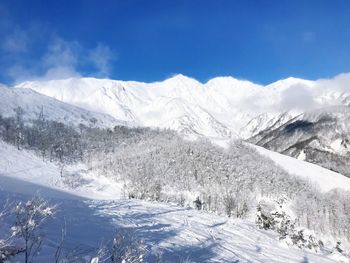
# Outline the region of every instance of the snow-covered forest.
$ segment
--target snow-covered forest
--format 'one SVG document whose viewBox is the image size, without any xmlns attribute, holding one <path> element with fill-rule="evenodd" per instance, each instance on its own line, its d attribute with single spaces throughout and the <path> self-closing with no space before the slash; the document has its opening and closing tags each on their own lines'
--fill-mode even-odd
<svg viewBox="0 0 350 263">
<path fill-rule="evenodd" d="M 271 160 L 259 154 L 253 147 L 239 140 L 232 141 L 227 148 L 220 147 L 205 139 L 200 139 L 192 141 L 186 140 L 173 131 L 147 128 L 131 128 L 116 126 L 112 129 L 104 129 L 84 126 L 72 127 L 58 122 L 45 120 L 43 112 L 38 113 L 38 117 L 28 122 L 23 120 L 24 109 L 17 107 L 14 117 L 0 117 L 0 139 L 13 145 L 19 150 L 31 150 L 44 161 L 59 165 L 61 177 L 69 179 L 72 175 L 65 171 L 68 166 L 76 164 L 84 164 L 89 172 L 106 176 L 122 184 L 122 190 L 125 198 L 175 203 L 181 206 L 202 210 L 225 217 L 242 219 L 255 218 L 258 228 L 269 229 L 277 232 L 280 239 L 292 246 L 319 251 L 325 242 L 330 242 L 347 245 L 350 243 L 350 192 L 340 189 L 336 189 L 323 193 L 316 184 L 299 177 L 289 174 Z M 17 229 L 8 236 L 13 236 Z M 32 245 L 34 250 L 36 243 Z"/>
</svg>

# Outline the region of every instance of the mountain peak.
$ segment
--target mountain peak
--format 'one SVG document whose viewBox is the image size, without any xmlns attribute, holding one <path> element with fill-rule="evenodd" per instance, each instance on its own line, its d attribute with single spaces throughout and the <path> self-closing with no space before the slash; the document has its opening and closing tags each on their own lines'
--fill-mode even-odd
<svg viewBox="0 0 350 263">
<path fill-rule="evenodd" d="M 179 74 L 175 74 L 173 75 L 169 78 L 167 79 L 179 79 L 183 80 L 188 79 L 193 79 L 189 77 L 180 73 Z"/>
<path fill-rule="evenodd" d="M 164 81 L 165 82 L 176 82 L 186 84 L 186 83 L 191 84 L 201 84 L 200 82 L 193 78 L 191 78 L 182 74 L 176 74 L 169 78 Z"/>
</svg>

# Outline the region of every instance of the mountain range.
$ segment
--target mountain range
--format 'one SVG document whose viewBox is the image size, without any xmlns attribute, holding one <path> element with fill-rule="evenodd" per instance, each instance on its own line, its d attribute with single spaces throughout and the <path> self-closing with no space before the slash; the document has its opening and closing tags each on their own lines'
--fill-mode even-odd
<svg viewBox="0 0 350 263">
<path fill-rule="evenodd" d="M 0 87 L 0 93 L 3 102 L 0 107 L 2 114 L 9 115 L 16 103 L 24 108 L 29 117 L 34 118 L 42 108 L 48 117 L 55 119 L 63 118 L 65 122 L 80 123 L 87 125 L 98 125 L 102 127 L 112 127 L 116 125 L 143 126 L 173 129 L 188 137 L 206 137 L 210 139 L 246 139 L 253 143 L 278 152 L 318 164 L 325 167 L 350 176 L 346 164 L 350 157 L 348 149 L 350 131 L 348 126 L 350 98 L 350 74 L 342 74 L 330 79 L 323 79 L 314 81 L 295 78 L 287 78 L 264 86 L 245 80 L 239 80 L 232 77 L 217 77 L 203 83 L 189 77 L 179 74 L 165 80 L 151 83 L 91 78 L 73 78 L 61 80 L 45 80 L 27 81 L 16 85 L 11 88 Z"/>
<path fill-rule="evenodd" d="M 72 105 L 92 111 L 107 114 L 119 120 L 142 126 L 149 126 L 174 129 L 188 135 L 200 135 L 209 137 L 228 138 L 237 137 L 248 138 L 273 125 L 279 125 L 304 112 L 315 109 L 333 105 L 347 105 L 350 101 L 350 90 L 347 92 L 346 83 L 350 83 L 350 75 L 344 74 L 331 79 L 312 81 L 295 78 L 289 78 L 275 82 L 266 86 L 259 85 L 251 82 L 230 77 L 220 77 L 214 78 L 205 83 L 201 83 L 194 79 L 181 75 L 176 75 L 163 81 L 150 83 L 104 79 L 84 78 L 74 78 L 62 80 L 38 81 L 29 81 L 16 85 L 15 88 L 29 89 Z"/>
</svg>

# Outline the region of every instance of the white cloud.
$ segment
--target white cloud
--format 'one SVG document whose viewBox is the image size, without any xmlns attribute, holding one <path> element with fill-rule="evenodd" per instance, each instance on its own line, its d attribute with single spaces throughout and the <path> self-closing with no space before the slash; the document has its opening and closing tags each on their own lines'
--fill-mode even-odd
<svg viewBox="0 0 350 263">
<path fill-rule="evenodd" d="M 93 49 L 89 51 L 89 58 L 92 63 L 93 63 L 101 76 L 108 76 L 110 72 L 110 62 L 115 58 L 110 48 L 102 43 L 98 43 L 98 45 Z"/>
<path fill-rule="evenodd" d="M 281 99 L 280 106 L 282 110 L 291 110 L 295 109 L 303 111 L 311 110 L 315 108 L 316 108 L 316 102 L 314 101 L 314 97 L 310 88 L 305 85 L 301 84 L 295 84 L 297 85 L 293 85 L 281 93 Z"/>
<path fill-rule="evenodd" d="M 313 110 L 322 107 L 327 106 L 338 105 L 342 104 L 342 100 L 346 98 L 350 91 L 350 73 L 342 73 L 332 78 L 326 79 L 321 79 L 309 82 L 310 84 L 301 83 L 293 85 L 286 89 L 281 92 L 280 108 L 281 110 L 285 109 L 290 110 L 297 109 L 295 110 L 306 111 Z"/>
<path fill-rule="evenodd" d="M 338 75 L 333 78 L 329 79 L 321 79 L 317 81 L 318 88 L 323 90 L 324 91 L 329 91 L 333 90 L 341 92 L 349 92 L 350 90 L 350 73 L 343 73 Z"/>
<path fill-rule="evenodd" d="M 82 58 L 83 49 L 77 41 L 67 41 L 61 38 L 56 36 L 52 40 L 48 47 L 46 52 L 41 59 L 41 64 L 44 68 L 44 75 L 39 78 L 50 79 L 60 79 L 72 77 L 80 76 L 77 70 L 78 63 Z"/>
<path fill-rule="evenodd" d="M 17 83 L 25 80 L 42 79 L 48 80 L 51 79 L 60 79 L 74 77 L 78 77 L 82 75 L 91 75 L 97 77 L 108 77 L 111 69 L 111 62 L 115 57 L 110 48 L 102 43 L 98 43 L 95 48 L 89 49 L 84 47 L 77 41 L 72 41 L 66 40 L 61 37 L 56 35 L 51 37 L 46 47 L 36 60 L 31 57 L 27 60 L 14 54 L 20 52 L 26 52 L 30 55 L 32 46 L 28 44 L 32 39 L 29 40 L 29 32 L 19 29 L 7 36 L 2 48 L 11 57 L 13 53 L 13 63 L 8 67 L 7 74 L 10 77 Z M 81 71 L 88 68 L 88 72 Z M 36 34 L 32 35 L 34 39 Z"/>
<path fill-rule="evenodd" d="M 42 61 L 45 65 L 49 67 L 64 66 L 74 67 L 77 65 L 79 57 L 81 52 L 81 48 L 78 42 L 74 41 L 67 41 L 59 37 L 54 37 L 49 45 L 45 54 L 42 59 Z"/>
<path fill-rule="evenodd" d="M 65 66 L 58 66 L 48 69 L 44 77 L 41 77 L 46 80 L 57 79 L 64 79 L 74 77 L 81 77 L 81 75 L 73 68 Z"/>
</svg>

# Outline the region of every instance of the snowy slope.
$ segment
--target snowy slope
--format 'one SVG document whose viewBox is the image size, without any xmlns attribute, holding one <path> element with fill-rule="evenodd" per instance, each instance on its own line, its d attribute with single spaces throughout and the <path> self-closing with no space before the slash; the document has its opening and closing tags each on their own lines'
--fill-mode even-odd
<svg viewBox="0 0 350 263">
<path fill-rule="evenodd" d="M 267 149 L 250 143 L 245 143 L 252 147 L 260 154 L 272 160 L 279 166 L 288 173 L 302 178 L 308 181 L 318 189 L 324 192 L 339 188 L 350 192 L 350 178 L 338 173 L 314 164 L 282 154 Z M 214 144 L 224 148 L 228 148 L 230 141 L 226 140 L 211 140 Z"/>
<path fill-rule="evenodd" d="M 53 261 L 48 255 L 54 251 L 64 220 L 67 224 L 67 235 L 64 246 L 75 246 L 79 244 L 85 249 L 98 248 L 102 242 L 111 238 L 115 230 L 122 227 L 133 231 L 136 236 L 143 239 L 151 253 L 162 251 L 164 260 L 171 262 L 179 262 L 187 258 L 195 262 L 323 262 L 334 262 L 325 251 L 318 254 L 290 247 L 277 240 L 276 235 L 270 231 L 258 230 L 253 223 L 249 221 L 231 220 L 211 214 L 169 204 L 154 203 L 143 201 L 119 199 L 120 194 L 116 188 L 111 192 L 112 185 L 108 186 L 105 179 L 95 178 L 93 183 L 79 188 L 70 188 L 59 175 L 58 168 L 53 164 L 44 162 L 27 151 L 19 151 L 14 147 L 1 143 L 0 148 L 0 203 L 7 199 L 14 201 L 27 198 L 24 194 L 32 194 L 37 193 L 59 203 L 59 209 L 53 221 L 49 225 L 46 237 L 49 240 L 36 262 L 49 262 Z M 117 199 L 108 201 L 98 200 L 90 200 L 97 198 Z M 147 262 L 154 262 L 155 258 L 151 255 L 147 258 Z M 88 200 L 81 197 L 91 197 Z"/>
<path fill-rule="evenodd" d="M 155 253 L 162 253 L 164 262 L 181 262 L 186 259 L 192 262 L 258 262 L 262 263 L 269 262 L 273 263 L 288 262 L 340 262 L 332 259 L 330 255 L 325 251 L 318 254 L 311 252 L 289 247 L 278 241 L 276 235 L 270 231 L 258 230 L 254 224 L 248 221 L 230 220 L 211 214 L 204 213 L 172 205 L 120 199 L 112 201 L 87 201 L 71 200 L 71 196 L 67 195 L 67 199 L 61 200 L 50 199 L 53 203 L 59 201 L 59 211 L 54 220 L 48 224 L 46 238 L 50 242 L 45 245 L 42 253 L 37 257 L 35 262 L 43 263 L 52 262 L 52 257 L 48 256 L 54 252 L 64 219 L 67 224 L 67 235 L 65 241 L 65 247 L 78 245 L 82 248 L 89 251 L 98 248 L 102 243 L 111 238 L 116 229 L 126 228 L 144 241 L 150 253 L 145 262 L 155 262 Z M 0 197 L 18 200 L 26 198 L 21 195 L 14 196 L 0 190 Z"/>
<path fill-rule="evenodd" d="M 311 163 L 300 160 L 275 152 L 271 151 L 259 146 L 251 145 L 253 147 L 261 154 L 269 158 L 275 162 L 280 166 L 287 172 L 308 180 L 313 184 L 318 186 L 322 191 L 327 191 L 338 188 L 350 191 L 350 178 L 344 176 L 344 175 L 334 172 Z"/>
<path fill-rule="evenodd" d="M 57 190 L 59 194 L 61 191 L 82 197 L 91 197 L 95 199 L 106 199 L 113 198 L 120 195 L 120 185 L 102 176 L 93 175 L 85 172 L 86 168 L 78 165 L 65 168 L 63 178 L 60 174 L 60 168 L 56 164 L 45 161 L 31 152 L 24 150 L 18 150 L 13 146 L 5 143 L 0 140 L 0 189 L 4 190 L 9 189 L 14 192 L 18 193 L 33 194 L 37 193 L 42 194 L 41 189 L 48 187 Z M 35 184 L 37 188 L 23 186 L 17 181 L 23 181 L 29 183 Z M 59 195 L 53 197 L 59 197 Z M 14 184 L 14 179 L 16 179 Z"/>
<path fill-rule="evenodd" d="M 181 75 L 177 75 L 163 81 L 151 83 L 88 78 L 75 78 L 63 80 L 39 81 L 30 81 L 19 84 L 16 88 L 27 88 L 68 103 L 91 110 L 108 114 L 118 119 L 139 124 L 143 126 L 153 126 L 178 130 L 186 134 L 202 135 L 215 138 L 224 138 L 237 137 L 248 138 L 269 127 L 274 124 L 282 124 L 301 113 L 310 110 L 332 105 L 347 105 L 350 100 L 350 91 L 347 84 L 350 83 L 350 74 L 343 74 L 332 79 L 312 81 L 294 78 L 289 78 L 277 81 L 267 86 L 258 85 L 251 82 L 230 77 L 220 77 L 214 78 L 205 83 L 201 83 L 191 78 Z"/>
<path fill-rule="evenodd" d="M 91 111 L 68 104 L 28 89 L 16 89 L 0 86 L 0 114 L 5 117 L 15 116 L 14 108 L 19 107 L 23 108 L 25 120 L 38 118 L 39 114 L 43 111 L 44 117 L 48 120 L 53 120 L 76 126 L 83 124 L 87 126 L 108 127 L 112 127 L 116 125 L 125 125 L 126 123 L 118 120 L 109 115 Z"/>
</svg>

